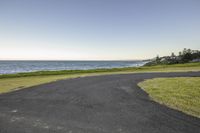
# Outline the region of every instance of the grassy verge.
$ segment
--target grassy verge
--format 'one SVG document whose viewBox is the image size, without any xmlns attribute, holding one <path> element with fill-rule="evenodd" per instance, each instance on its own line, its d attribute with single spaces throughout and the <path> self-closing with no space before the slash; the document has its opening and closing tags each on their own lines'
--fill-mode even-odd
<svg viewBox="0 0 200 133">
<path fill-rule="evenodd" d="M 33 86 L 46 83 L 51 82 L 58 80 L 73 78 L 81 77 L 84 76 L 88 76 L 92 74 L 75 74 L 73 75 L 57 75 L 41 76 L 33 76 L 25 77 L 9 78 L 4 78 L 0 79 L 0 93 L 4 93 L 17 90 Z"/>
<path fill-rule="evenodd" d="M 149 66 L 151 67 L 146 66 L 142 67 L 137 67 L 121 68 L 105 69 L 85 70 L 73 70 L 53 71 L 44 71 L 36 72 L 24 73 L 12 74 L 0 75 L 0 93 L 4 93 L 24 88 L 54 81 L 62 79 L 73 78 L 83 76 L 100 75 L 111 74 L 130 73 L 152 72 L 177 72 L 196 71 L 200 71 L 200 63 L 190 63 L 186 64 L 168 65 Z"/>
<path fill-rule="evenodd" d="M 168 106 L 174 109 L 185 112 L 186 113 L 200 118 L 200 77 L 182 77 L 180 78 L 158 78 L 147 80 L 138 84 L 141 88 L 142 88 L 149 94 L 152 99 L 160 103 Z"/>
<path fill-rule="evenodd" d="M 105 69 L 101 69 L 83 70 L 70 70 L 52 71 L 44 71 L 32 72 L 24 73 L 10 74 L 0 75 L 0 79 L 3 78 L 11 78 L 20 77 L 37 76 L 41 76 L 54 75 L 58 75 L 81 74 L 99 73 L 116 73 L 123 72 L 121 73 L 132 72 L 168 72 L 177 72 L 194 71 L 200 71 L 200 62 L 198 63 L 189 63 L 183 64 L 165 65 L 150 66 L 134 67 L 119 68 Z"/>
</svg>

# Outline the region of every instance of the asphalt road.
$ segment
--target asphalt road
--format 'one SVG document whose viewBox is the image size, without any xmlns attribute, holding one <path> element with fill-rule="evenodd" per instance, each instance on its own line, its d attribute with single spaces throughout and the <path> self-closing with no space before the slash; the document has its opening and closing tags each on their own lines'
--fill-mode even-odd
<svg viewBox="0 0 200 133">
<path fill-rule="evenodd" d="M 100 76 L 88 77 L 64 80 L 37 86 L 22 90 L 0 95 L 0 133 L 200 133 L 200 119 L 193 117 L 158 104 L 150 100 L 147 94 L 137 86 L 138 82 L 146 79 L 158 77 L 200 76 L 200 72 L 191 72 L 189 73 L 156 73 L 136 74 L 114 75 Z"/>
</svg>

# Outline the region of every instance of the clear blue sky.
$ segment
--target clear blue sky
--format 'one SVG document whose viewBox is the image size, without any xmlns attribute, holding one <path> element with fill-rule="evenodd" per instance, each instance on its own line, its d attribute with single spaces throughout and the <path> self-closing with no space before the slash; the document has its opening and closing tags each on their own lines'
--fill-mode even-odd
<svg viewBox="0 0 200 133">
<path fill-rule="evenodd" d="M 0 59 L 43 59 L 78 60 L 112 60 L 135 59 L 143 59 L 155 57 L 157 55 L 169 55 L 172 51 L 176 53 L 184 48 L 200 49 L 200 0 L 0 0 Z"/>
</svg>

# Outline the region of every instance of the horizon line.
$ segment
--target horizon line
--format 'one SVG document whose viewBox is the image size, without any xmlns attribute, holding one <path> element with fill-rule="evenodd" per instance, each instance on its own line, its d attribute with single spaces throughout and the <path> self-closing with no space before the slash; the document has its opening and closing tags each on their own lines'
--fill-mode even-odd
<svg viewBox="0 0 200 133">
<path fill-rule="evenodd" d="M 120 60 L 114 59 L 111 60 L 107 59 L 109 60 L 105 59 L 99 60 L 100 59 L 94 60 L 71 60 L 57 59 L 0 59 L 0 61 L 139 61 L 150 60 L 148 59 L 118 59 Z"/>
</svg>

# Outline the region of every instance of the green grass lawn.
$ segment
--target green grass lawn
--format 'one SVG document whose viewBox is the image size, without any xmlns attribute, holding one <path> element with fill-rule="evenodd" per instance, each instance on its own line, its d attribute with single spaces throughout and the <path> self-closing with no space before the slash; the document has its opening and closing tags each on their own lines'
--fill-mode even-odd
<svg viewBox="0 0 200 133">
<path fill-rule="evenodd" d="M 21 89 L 29 87 L 38 85 L 55 81 L 65 79 L 75 78 L 80 77 L 96 75 L 97 74 L 71 74 L 67 75 L 56 75 L 40 76 L 32 76 L 22 77 L 8 78 L 4 78 L 0 79 L 0 94 L 3 93 L 4 93 Z"/>
<path fill-rule="evenodd" d="M 135 67 L 122 68 L 104 69 L 84 70 L 72 70 L 52 71 L 44 71 L 36 72 L 24 73 L 12 74 L 0 75 L 0 93 L 4 93 L 24 88 L 54 81 L 62 79 L 72 78 L 84 76 L 100 75 L 111 74 L 131 73 L 156 72 L 177 72 L 196 71 L 200 71 L 200 63 L 188 63 L 186 64 L 166 65 L 151 66 Z"/>
<path fill-rule="evenodd" d="M 138 85 L 147 92 L 152 99 L 160 103 L 168 106 L 172 108 L 200 118 L 200 77 L 183 77 L 179 78 L 160 78 L 150 79 L 140 83 Z"/>
</svg>

